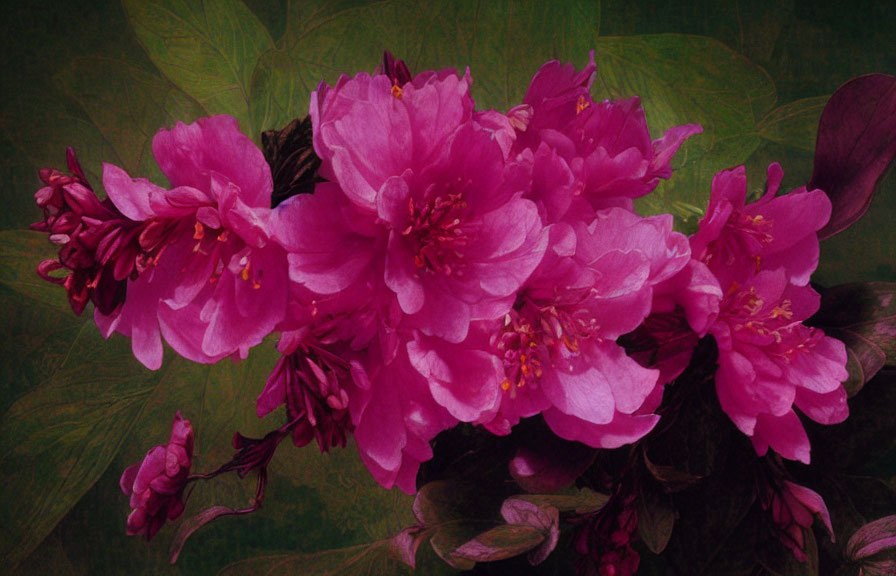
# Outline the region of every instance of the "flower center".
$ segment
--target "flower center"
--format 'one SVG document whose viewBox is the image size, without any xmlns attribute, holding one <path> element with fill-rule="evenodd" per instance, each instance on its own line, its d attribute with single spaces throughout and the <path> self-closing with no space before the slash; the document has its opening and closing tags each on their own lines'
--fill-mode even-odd
<svg viewBox="0 0 896 576">
<path fill-rule="evenodd" d="M 464 251 L 469 242 L 469 237 L 462 225 L 467 206 L 460 193 L 448 193 L 422 205 L 415 203 L 413 198 L 409 198 L 409 223 L 402 234 L 411 238 L 414 245 L 414 263 L 417 268 L 433 272 L 438 272 L 447 276 L 454 274 L 462 276 L 461 264 Z"/>
<path fill-rule="evenodd" d="M 592 338 L 599 327 L 595 318 L 585 310 L 560 308 L 554 306 L 538 307 L 525 301 L 505 316 L 505 324 L 496 344 L 498 350 L 502 354 L 506 377 L 501 384 L 501 389 L 515 397 L 518 388 L 537 388 L 546 362 L 553 365 L 556 358 L 565 350 L 570 353 L 578 354 L 581 341 Z"/>
<path fill-rule="evenodd" d="M 771 307 L 767 306 L 763 300 L 756 292 L 755 287 L 751 287 L 747 290 L 739 290 L 739 284 L 734 282 L 727 292 L 731 295 L 727 309 L 728 315 L 733 319 L 732 326 L 735 332 L 746 331 L 763 337 L 770 336 L 779 344 L 784 336 L 790 333 L 793 327 L 801 322 L 793 322 L 792 301 L 785 299 Z"/>
</svg>

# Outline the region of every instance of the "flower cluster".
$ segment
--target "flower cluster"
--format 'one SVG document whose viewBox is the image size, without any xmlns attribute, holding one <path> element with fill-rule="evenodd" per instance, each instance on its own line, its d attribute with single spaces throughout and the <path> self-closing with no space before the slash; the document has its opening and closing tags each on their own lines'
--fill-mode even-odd
<svg viewBox="0 0 896 576">
<path fill-rule="evenodd" d="M 211 364 L 225 357 L 243 358 L 270 333 L 278 332 L 281 357 L 256 403 L 259 417 L 285 404 L 288 423 L 271 446 L 290 433 L 297 446 L 316 440 L 323 452 L 354 437 L 362 459 L 380 485 L 414 493 L 420 464 L 433 456 L 430 440 L 461 422 L 480 426 L 497 435 L 508 435 L 522 419 L 540 416 L 556 436 L 595 448 L 614 448 L 638 441 L 656 427 L 664 387 L 685 369 L 700 338 L 711 334 L 719 348 L 716 390 L 723 409 L 761 455 L 771 448 L 786 458 L 809 462 L 809 444 L 793 406 L 821 424 L 846 418 L 844 346 L 803 323 L 818 307 L 818 296 L 807 283 L 818 261 L 817 231 L 829 220 L 830 202 L 822 191 L 802 189 L 777 197 L 782 170 L 772 164 L 766 195 L 748 205 L 743 167 L 720 173 L 714 181 L 707 214 L 691 239 L 673 230 L 672 215 L 641 217 L 632 203 L 672 175 L 671 160 L 684 141 L 702 130 L 694 124 L 674 127 L 652 140 L 640 100 L 594 101 L 589 91 L 596 69 L 593 56 L 584 70 L 551 61 L 538 70 L 521 104 L 504 113 L 475 107 L 470 72 L 426 71 L 415 75 L 388 54 L 380 70 L 320 85 L 311 95 L 310 120 L 266 135 L 264 155 L 228 116 L 209 117 L 157 133 L 152 152 L 173 187 L 166 189 L 105 164 L 102 181 L 109 199 L 99 202 L 71 154 L 70 176 L 46 171 L 37 199 L 46 217 L 35 226 L 63 246 L 58 259 L 40 265 L 45 277 L 64 284 L 78 314 L 91 299 L 101 333 L 129 336 L 137 359 L 153 370 L 162 364 L 162 340 L 189 360 Z M 152 536 L 161 513 L 151 499 L 163 494 L 169 519 L 181 511 L 179 491 L 131 480 L 131 468 L 122 483 L 147 519 L 128 528 Z M 628 501 L 597 548 L 613 546 L 618 573 L 632 573 L 638 562 L 628 540 L 638 519 Z M 170 479 L 189 468 L 191 441 L 180 455 Z M 61 267 L 72 272 L 65 279 L 48 274 Z M 140 470 L 160 459 L 152 452 Z"/>
</svg>

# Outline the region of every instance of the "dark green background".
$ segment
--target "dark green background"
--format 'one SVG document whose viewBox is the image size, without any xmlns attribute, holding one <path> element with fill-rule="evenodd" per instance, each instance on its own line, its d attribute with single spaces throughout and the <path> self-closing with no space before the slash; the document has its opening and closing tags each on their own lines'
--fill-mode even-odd
<svg viewBox="0 0 896 576">
<path fill-rule="evenodd" d="M 101 340 L 89 316 L 74 318 L 60 291 L 37 280 L 32 270 L 53 251 L 42 236 L 22 231 L 40 215 L 33 203 L 39 167 L 64 167 L 65 146 L 74 145 L 91 180 L 98 185 L 103 160 L 164 184 L 147 146 L 157 128 L 215 113 L 231 113 L 251 137 L 306 113 L 309 91 L 323 78 L 375 68 L 385 47 L 407 60 L 413 69 L 471 66 L 477 105 L 505 110 L 522 99 L 530 77 L 546 59 L 557 57 L 584 65 L 589 48 L 599 51 L 595 96 L 641 96 L 655 136 L 676 123 L 701 122 L 707 131 L 681 150 L 677 177 L 640 205 L 646 212 L 672 211 L 683 230 L 693 230 L 714 171 L 744 162 L 749 167 L 751 191 L 762 190 L 765 165 L 777 159 L 785 169 L 785 186 L 798 187 L 811 175 L 815 127 L 826 97 L 851 77 L 872 72 L 896 73 L 893 2 L 799 4 L 792 2 L 566 2 L 303 2 L 155 2 L 3 2 L 0 41 L 0 171 L 4 207 L 0 215 L 0 308 L 5 326 L 0 378 L 0 403 L 5 414 L 0 431 L 0 545 L 6 566 L 19 563 L 19 573 L 212 573 L 238 560 L 279 551 L 311 552 L 366 543 L 389 536 L 411 522 L 410 497 L 377 487 L 351 448 L 321 457 L 313 446 L 300 450 L 285 445 L 275 461 L 265 509 L 251 517 L 222 519 L 193 536 L 176 567 L 165 565 L 169 527 L 150 544 L 123 535 L 127 504 L 116 483 L 122 470 L 155 444 L 165 441 L 174 410 L 181 409 L 197 430 L 197 468 L 206 471 L 230 456 L 229 439 L 234 430 L 257 434 L 275 426 L 278 415 L 258 423 L 253 402 L 277 354 L 264 345 L 241 365 L 194 366 L 167 353 L 164 367 L 154 374 L 137 365 L 124 339 Z M 891 170 L 865 219 L 824 244 L 817 280 L 825 285 L 858 280 L 896 280 L 896 184 Z M 252 487 L 227 480 L 198 486 L 186 514 L 212 504 L 245 505 Z"/>
</svg>

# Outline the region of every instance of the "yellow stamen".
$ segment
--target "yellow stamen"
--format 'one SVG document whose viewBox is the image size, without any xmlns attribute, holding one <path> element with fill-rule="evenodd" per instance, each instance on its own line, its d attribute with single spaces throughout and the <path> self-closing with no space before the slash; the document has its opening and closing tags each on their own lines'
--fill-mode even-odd
<svg viewBox="0 0 896 576">
<path fill-rule="evenodd" d="M 391 89 L 391 95 L 395 98 L 401 101 L 403 92 L 400 86 L 396 85 L 393 85 Z"/>
<path fill-rule="evenodd" d="M 579 114 L 590 106 L 590 103 L 586 101 L 584 95 L 580 95 L 577 101 L 576 106 L 576 114 Z"/>
</svg>

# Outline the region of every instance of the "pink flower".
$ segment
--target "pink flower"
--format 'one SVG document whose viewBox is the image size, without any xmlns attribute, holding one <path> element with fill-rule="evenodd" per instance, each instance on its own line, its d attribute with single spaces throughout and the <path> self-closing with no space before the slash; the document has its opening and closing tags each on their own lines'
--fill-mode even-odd
<svg viewBox="0 0 896 576">
<path fill-rule="evenodd" d="M 425 72 L 400 87 L 385 75 L 344 78 L 333 88 L 321 86 L 311 106 L 315 130 L 315 148 L 322 159 L 320 173 L 332 182 L 317 186 L 316 199 L 302 198 L 283 204 L 286 216 L 277 219 L 278 235 L 289 253 L 290 277 L 318 294 L 333 295 L 358 281 L 374 291 L 383 283 L 394 296 L 402 313 L 403 326 L 456 343 L 465 339 L 471 321 L 498 318 L 509 309 L 517 289 L 536 266 L 546 246 L 543 226 L 534 204 L 520 197 L 529 185 L 529 164 L 506 161 L 500 145 L 489 130 L 472 121 L 472 101 L 468 95 L 469 77 L 460 78 L 452 73 Z"/>
<path fill-rule="evenodd" d="M 373 345 L 369 351 L 363 372 L 356 374 L 349 392 L 349 408 L 355 429 L 355 438 L 361 458 L 376 480 L 387 489 L 396 486 L 410 495 L 416 492 L 416 477 L 421 463 L 432 458 L 433 454 L 430 442 L 440 432 L 456 425 L 458 421 L 433 399 L 427 381 L 410 363 L 405 347 L 399 346 L 391 362 L 384 364 L 379 346 Z"/>
<path fill-rule="evenodd" d="M 106 338 L 115 331 L 131 337 L 135 356 L 149 368 L 159 368 L 162 357 L 161 336 L 181 355 L 198 362 L 211 363 L 229 355 L 246 356 L 249 348 L 259 343 L 284 317 L 288 295 L 286 253 L 270 239 L 268 229 L 272 184 L 270 170 L 259 149 L 239 131 L 234 118 L 218 116 L 160 131 L 153 140 L 154 156 L 174 187 L 169 191 L 142 179 L 131 179 L 123 170 L 111 165 L 104 165 L 104 185 L 113 203 L 127 218 L 144 223 L 139 242 L 154 247 L 152 264 L 128 283 L 128 297 L 121 309 L 113 314 L 96 313 L 96 320 Z"/>
<path fill-rule="evenodd" d="M 638 440 L 656 424 L 657 416 L 640 412 L 657 382 L 657 371 L 643 368 L 626 354 L 616 340 L 637 327 L 650 311 L 653 286 L 671 277 L 690 260 L 686 238 L 673 232 L 671 217 L 641 218 L 623 209 L 602 210 L 591 224 L 579 223 L 575 229 L 562 223 L 552 227 L 548 255 L 519 294 L 516 304 L 492 338 L 490 343 L 504 364 L 503 396 L 498 416 L 486 425 L 496 433 L 507 433 L 520 418 L 542 413 L 546 422 L 558 436 L 597 447 L 612 448 Z"/>
<path fill-rule="evenodd" d="M 761 455 L 770 447 L 786 458 L 810 462 L 809 441 L 792 406 L 796 406 L 815 421 L 827 424 L 840 422 L 849 415 L 842 383 L 847 377 L 844 343 L 826 336 L 822 331 L 801 324 L 818 309 L 819 296 L 806 284 L 819 259 L 816 231 L 824 225 L 830 213 L 830 203 L 823 192 L 800 189 L 784 196 L 774 197 L 783 174 L 778 164 L 770 165 L 767 192 L 758 202 L 745 206 L 746 184 L 743 167 L 719 173 L 714 180 L 709 209 L 691 243 L 694 256 L 706 264 L 719 281 L 724 294 L 717 320 L 709 328 L 719 347 L 719 367 L 715 385 L 723 409 L 742 432 L 750 436 L 757 453 Z"/>
<path fill-rule="evenodd" d="M 750 436 L 757 453 L 763 456 L 770 447 L 786 458 L 810 463 L 810 448 L 808 438 L 791 406 L 795 406 L 812 419 L 825 425 L 843 421 L 849 415 L 845 391 L 841 383 L 847 378 L 845 348 L 842 342 L 824 335 L 821 330 L 801 324 L 818 309 L 819 297 L 810 287 L 788 284 L 783 268 L 762 272 L 745 284 L 727 292 L 717 321 L 710 330 L 719 346 L 719 369 L 716 376 L 716 389 L 723 409 L 742 432 Z"/>
<path fill-rule="evenodd" d="M 300 420 L 292 432 L 295 446 L 303 446 L 316 439 L 321 452 L 326 452 L 332 446 L 345 446 L 347 435 L 352 429 L 348 411 L 349 399 L 344 385 L 350 376 L 350 364 L 337 353 L 328 349 L 326 344 L 315 339 L 306 330 L 298 333 L 284 333 L 278 346 L 282 355 L 267 381 L 266 385 L 257 402 L 258 417 L 263 417 L 280 405 L 286 404 L 288 421 Z"/>
<path fill-rule="evenodd" d="M 333 88 L 323 84 L 312 94 L 310 112 L 314 128 L 314 147 L 322 162 L 318 175 L 330 181 L 337 181 L 351 201 L 371 212 L 376 212 L 379 190 L 389 178 L 402 175 L 408 169 L 418 172 L 423 168 L 438 161 L 446 150 L 449 139 L 458 128 L 472 119 L 473 102 L 469 94 L 471 80 L 468 73 L 460 78 L 452 69 L 440 72 L 425 72 L 417 75 L 411 81 L 401 85 L 385 74 L 372 76 L 362 73 L 350 79 L 343 75 Z"/>
<path fill-rule="evenodd" d="M 771 511 L 773 521 L 780 531 L 779 536 L 783 544 L 789 548 L 800 562 L 806 562 L 804 530 L 811 530 L 814 519 L 819 517 L 833 542 L 834 536 L 830 515 L 822 497 L 815 492 L 805 487 L 783 479 L 778 485 L 769 487 L 766 497 L 761 500 L 764 509 Z"/>
<path fill-rule="evenodd" d="M 149 541 L 168 520 L 174 520 L 183 513 L 184 505 L 182 500 L 190 469 L 194 445 L 193 432 L 190 422 L 182 418 L 178 411 L 175 416 L 168 445 L 159 445 L 149 451 L 143 461 L 127 468 L 122 475 L 120 485 L 123 492 L 130 497 L 130 505 L 132 509 L 127 521 L 127 534 L 132 535 L 143 534 Z"/>
<path fill-rule="evenodd" d="M 535 153 L 543 142 L 566 163 L 574 176 L 573 193 L 596 209 L 617 206 L 631 209 L 633 199 L 651 192 L 660 179 L 671 176 L 670 160 L 686 138 L 701 131 L 699 125 L 685 125 L 672 128 L 661 138 L 652 142 L 639 98 L 619 101 L 593 102 L 589 91 L 596 69 L 592 51 L 587 68 L 577 73 L 573 65 L 552 61 L 543 65 L 533 79 L 524 99 L 526 124 L 518 133 L 515 150 L 530 149 Z M 534 192 L 541 196 L 553 194 L 551 189 Z M 519 109 L 509 112 L 510 117 L 520 116 Z"/>
<path fill-rule="evenodd" d="M 784 173 L 779 164 L 773 163 L 768 168 L 768 181 L 764 195 L 756 202 L 745 205 L 747 184 L 744 166 L 721 172 L 714 177 L 709 205 L 705 216 L 700 222 L 698 232 L 690 239 L 694 258 L 704 262 L 717 277 L 723 290 L 728 290 L 733 282 L 742 282 L 763 269 L 784 268 L 789 281 L 798 285 L 806 285 L 818 264 L 819 250 L 817 231 L 823 227 L 830 217 L 831 205 L 827 195 L 821 190 L 808 191 L 803 187 L 782 196 L 776 196 Z"/>
</svg>

